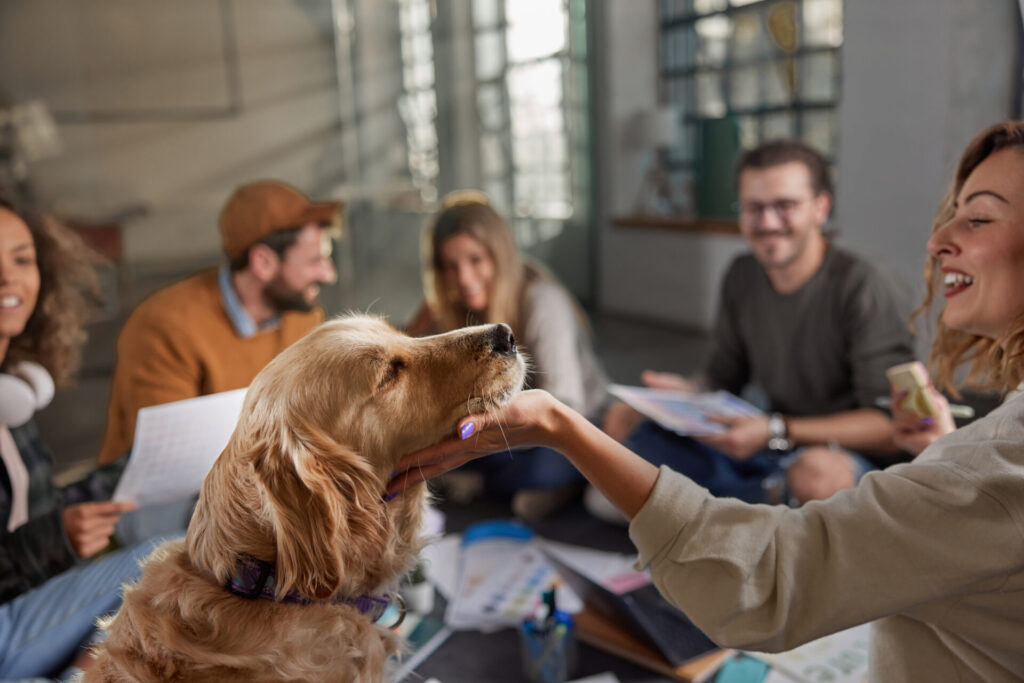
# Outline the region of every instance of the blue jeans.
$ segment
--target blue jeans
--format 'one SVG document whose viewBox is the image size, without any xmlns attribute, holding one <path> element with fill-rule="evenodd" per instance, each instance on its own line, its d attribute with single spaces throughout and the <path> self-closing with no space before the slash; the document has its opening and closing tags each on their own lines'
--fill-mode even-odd
<svg viewBox="0 0 1024 683">
<path fill-rule="evenodd" d="M 77 656 L 81 645 L 94 633 L 96 618 L 115 612 L 121 604 L 123 583 L 137 580 L 140 575 L 139 563 L 164 539 L 155 539 L 70 569 L 0 606 L 0 679 L 22 679 L 37 676 L 55 676 Z"/>
<path fill-rule="evenodd" d="M 484 473 L 486 491 L 493 495 L 510 495 L 521 490 L 555 488 L 577 483 L 581 484 L 586 480 L 562 454 L 543 446 L 523 449 L 498 452 L 486 458 L 481 458 L 465 464 L 463 468 Z"/>
<path fill-rule="evenodd" d="M 738 461 L 699 441 L 667 430 L 648 420 L 641 424 L 627 442 L 627 447 L 656 466 L 666 465 L 708 489 L 716 497 L 734 497 L 750 503 L 767 503 L 765 479 L 785 476 L 785 470 L 793 459 L 790 455 L 767 450 L 755 454 L 746 460 Z M 865 472 L 875 468 L 861 455 L 846 451 L 853 459 L 856 466 L 855 478 L 858 482 Z M 798 454 L 799 449 L 789 453 Z"/>
</svg>

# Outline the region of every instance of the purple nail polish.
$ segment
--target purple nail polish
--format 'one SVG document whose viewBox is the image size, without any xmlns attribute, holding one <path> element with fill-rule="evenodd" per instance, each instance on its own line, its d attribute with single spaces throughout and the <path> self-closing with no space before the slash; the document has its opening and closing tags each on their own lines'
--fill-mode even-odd
<svg viewBox="0 0 1024 683">
<path fill-rule="evenodd" d="M 464 440 L 473 434 L 475 430 L 475 425 L 471 422 L 463 425 L 460 429 L 460 438 Z"/>
<path fill-rule="evenodd" d="M 400 491 L 396 491 L 396 492 L 390 494 L 386 494 L 384 497 L 384 502 L 389 502 L 399 495 Z"/>
<path fill-rule="evenodd" d="M 931 416 L 926 416 L 921 419 L 919 423 L 921 429 L 924 430 L 933 426 L 934 424 L 934 420 Z"/>
</svg>

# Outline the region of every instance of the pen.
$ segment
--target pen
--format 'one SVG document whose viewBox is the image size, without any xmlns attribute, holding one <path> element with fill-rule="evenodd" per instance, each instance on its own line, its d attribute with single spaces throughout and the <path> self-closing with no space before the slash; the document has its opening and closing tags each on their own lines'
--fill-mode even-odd
<svg viewBox="0 0 1024 683">
<path fill-rule="evenodd" d="M 949 404 L 950 413 L 954 418 L 969 419 L 975 417 L 975 411 L 971 406 L 955 404 Z M 891 407 L 891 398 L 887 396 L 876 397 L 875 403 L 877 407 L 887 409 Z"/>
</svg>

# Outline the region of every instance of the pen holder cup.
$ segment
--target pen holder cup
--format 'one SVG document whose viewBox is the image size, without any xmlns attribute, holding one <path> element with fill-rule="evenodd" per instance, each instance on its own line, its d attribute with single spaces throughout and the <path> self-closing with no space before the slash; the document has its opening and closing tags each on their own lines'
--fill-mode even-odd
<svg viewBox="0 0 1024 683">
<path fill-rule="evenodd" d="M 557 610 L 551 624 L 542 626 L 531 620 L 524 621 L 519 628 L 523 669 L 525 679 L 531 683 L 562 683 L 568 680 L 576 662 L 577 651 L 573 619 L 568 613 Z"/>
</svg>

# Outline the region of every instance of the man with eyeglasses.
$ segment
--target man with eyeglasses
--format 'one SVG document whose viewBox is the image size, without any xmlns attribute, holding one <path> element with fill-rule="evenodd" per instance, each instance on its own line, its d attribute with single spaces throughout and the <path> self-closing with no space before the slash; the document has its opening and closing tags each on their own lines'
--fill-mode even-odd
<svg viewBox="0 0 1024 683">
<path fill-rule="evenodd" d="M 737 394 L 752 386 L 768 407 L 766 416 L 723 419 L 724 433 L 698 439 L 677 436 L 648 421 L 629 436 L 629 431 L 639 421 L 631 410 L 617 404 L 606 424 L 607 431 L 656 464 L 665 464 L 687 475 L 717 495 L 737 497 L 747 501 L 797 503 L 830 497 L 837 490 L 854 486 L 864 472 L 904 458 L 892 444 L 892 421 L 874 403 L 889 392 L 885 369 L 913 359 L 913 342 L 907 326 L 908 305 L 889 280 L 869 262 L 832 244 L 822 229 L 830 214 L 833 194 L 827 165 L 820 153 L 797 141 L 771 141 L 745 153 L 738 164 L 739 226 L 751 250 L 733 261 L 723 281 L 719 312 L 712 336 L 711 352 L 699 377 L 690 379 L 669 373 L 645 372 L 642 380 L 651 387 L 690 390 L 724 389 Z"/>
</svg>

